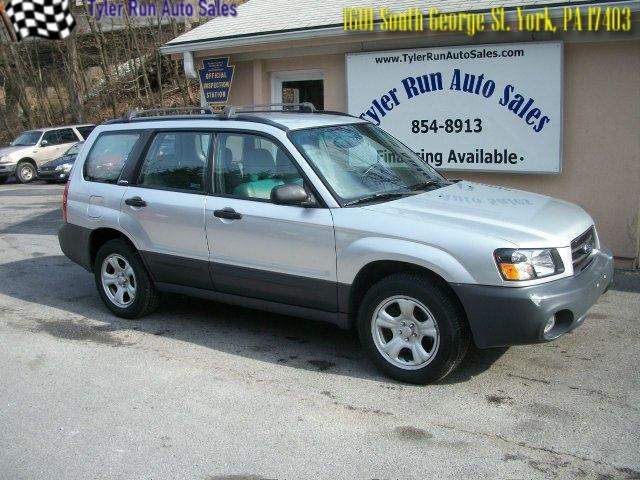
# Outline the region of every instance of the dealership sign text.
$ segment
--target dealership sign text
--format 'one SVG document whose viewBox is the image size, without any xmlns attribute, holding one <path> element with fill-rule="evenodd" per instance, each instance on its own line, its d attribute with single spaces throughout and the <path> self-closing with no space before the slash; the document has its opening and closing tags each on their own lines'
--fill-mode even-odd
<svg viewBox="0 0 640 480">
<path fill-rule="evenodd" d="M 554 42 L 545 44 L 518 44 L 494 46 L 352 54 L 347 56 L 348 98 L 348 112 L 384 128 L 408 145 L 432 165 L 443 169 L 539 173 L 558 173 L 561 169 L 561 128 L 562 124 L 561 71 L 562 44 Z"/>
</svg>

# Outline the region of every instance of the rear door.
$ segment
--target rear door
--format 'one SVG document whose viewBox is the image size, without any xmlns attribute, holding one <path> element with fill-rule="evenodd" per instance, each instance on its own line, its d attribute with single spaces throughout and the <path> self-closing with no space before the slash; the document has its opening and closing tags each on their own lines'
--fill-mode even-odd
<svg viewBox="0 0 640 480">
<path fill-rule="evenodd" d="M 119 223 L 121 203 L 126 187 L 119 183 L 122 175 L 127 169 L 135 167 L 134 162 L 139 156 L 144 143 L 145 133 L 141 131 L 128 131 L 120 130 L 103 132 L 88 146 L 88 152 L 80 173 L 83 181 L 73 181 L 69 192 L 68 213 L 73 222 L 92 230 L 102 227 L 111 227 Z"/>
<path fill-rule="evenodd" d="M 213 141 L 213 133 L 205 131 L 176 130 L 172 131 L 157 131 L 152 134 L 146 151 L 134 180 L 127 188 L 121 208 L 120 224 L 135 239 L 142 256 L 156 282 L 206 289 L 211 289 L 211 281 L 208 268 L 209 252 L 206 238 L 204 218 L 206 183 L 209 159 Z"/>
<path fill-rule="evenodd" d="M 291 183 L 305 185 L 305 180 L 288 154 L 274 139 L 250 133 L 227 132 L 217 134 L 213 183 L 214 195 L 207 198 L 206 213 L 206 227 L 211 259 L 212 278 L 216 291 L 332 312 L 337 312 L 336 256 L 332 215 L 329 209 L 276 205 L 270 201 L 271 190 L 276 186 Z"/>
<path fill-rule="evenodd" d="M 73 128 L 65 128 L 58 130 L 59 138 L 60 155 L 67 151 L 71 146 L 80 141 L 83 140 L 76 132 Z"/>
</svg>

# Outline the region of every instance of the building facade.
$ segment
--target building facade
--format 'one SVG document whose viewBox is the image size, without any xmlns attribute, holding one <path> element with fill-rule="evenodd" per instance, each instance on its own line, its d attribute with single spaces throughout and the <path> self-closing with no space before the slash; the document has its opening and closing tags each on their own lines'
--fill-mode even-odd
<svg viewBox="0 0 640 480">
<path fill-rule="evenodd" d="M 363 91 L 379 103 L 370 105 L 374 120 L 388 113 L 392 120 L 380 124 L 413 147 L 410 141 L 394 130 L 400 122 L 406 130 L 414 120 L 415 133 L 433 133 L 420 136 L 420 150 L 433 161 L 433 145 L 449 145 L 452 150 L 487 141 L 523 149 L 528 155 L 514 154 L 513 167 L 444 163 L 437 167 L 449 176 L 536 192 L 579 204 L 595 218 L 602 242 L 612 249 L 620 267 L 637 269 L 640 245 L 640 36 L 638 26 L 640 1 L 602 3 L 568 2 L 504 2 L 504 24 L 511 32 L 486 30 L 470 36 L 468 30 L 434 31 L 428 28 L 403 31 L 383 31 L 377 2 L 331 0 L 326 2 L 270 0 L 251 0 L 240 7 L 236 18 L 215 19 L 177 38 L 163 47 L 163 52 L 184 59 L 186 74 L 199 79 L 205 60 L 223 59 L 223 83 L 206 84 L 220 97 L 206 97 L 203 90 L 203 103 L 241 105 L 309 101 L 326 110 L 348 111 L 358 116 L 367 111 L 367 105 L 357 103 Z M 575 27 L 575 18 L 594 6 L 613 7 L 629 11 L 629 31 L 589 31 Z M 470 12 L 483 17 L 489 26 L 496 2 L 482 1 L 439 2 L 393 1 L 393 11 L 409 12 L 424 11 L 425 28 L 430 7 L 440 8 L 446 12 Z M 415 103 L 410 115 L 406 98 L 412 97 L 411 89 L 402 90 L 402 80 L 419 71 L 432 74 L 436 70 L 445 72 L 443 92 Z M 493 65 L 463 57 L 439 60 L 438 51 L 526 51 L 525 58 L 497 60 Z M 492 71 L 466 96 L 448 97 L 455 83 L 446 72 L 469 69 L 477 80 L 485 68 Z M 518 24 L 540 13 L 561 26 L 571 14 L 574 22 L 566 31 L 518 31 Z M 373 8 L 373 27 L 366 31 L 353 31 L 345 19 L 354 3 L 359 7 Z M 533 132 L 547 108 L 553 110 L 546 137 L 535 137 Z M 421 111 L 441 111 L 442 134 L 436 136 L 431 119 L 419 117 Z M 536 91 L 525 105 L 511 103 L 519 86 L 526 92 Z M 474 138 L 471 122 L 477 117 L 491 126 Z M 391 62 L 400 55 L 403 60 L 380 71 L 376 63 Z M 374 92 L 392 92 L 395 84 L 401 91 L 396 99 Z M 425 93 L 430 85 L 414 84 L 416 93 Z M 495 79 L 495 95 L 486 82 L 490 75 Z M 357 61 L 362 55 L 371 57 L 371 64 Z M 550 45 L 557 46 L 557 53 L 543 49 Z M 453 134 L 445 136 L 447 119 Z M 487 155 L 488 148 L 482 148 L 479 155 Z M 510 77 L 519 80 L 512 87 Z M 504 148 L 504 156 L 512 155 Z"/>
</svg>

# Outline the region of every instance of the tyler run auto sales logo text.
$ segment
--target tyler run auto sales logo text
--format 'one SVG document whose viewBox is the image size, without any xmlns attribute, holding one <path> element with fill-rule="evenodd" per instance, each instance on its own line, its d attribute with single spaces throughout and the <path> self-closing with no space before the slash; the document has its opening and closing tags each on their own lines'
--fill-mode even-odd
<svg viewBox="0 0 640 480">
<path fill-rule="evenodd" d="M 10 0 L 4 10 L 0 9 L 6 27 L 9 33 L 10 37 L 20 40 L 30 36 L 35 36 L 53 40 L 59 40 L 64 39 L 70 35 L 76 24 L 75 20 L 70 10 L 70 0 Z"/>
</svg>

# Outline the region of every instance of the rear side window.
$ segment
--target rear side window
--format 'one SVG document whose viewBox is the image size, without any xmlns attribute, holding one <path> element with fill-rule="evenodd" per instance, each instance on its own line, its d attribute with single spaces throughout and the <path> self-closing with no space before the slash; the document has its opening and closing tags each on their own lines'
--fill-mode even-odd
<svg viewBox="0 0 640 480">
<path fill-rule="evenodd" d="M 125 133 L 104 133 L 100 135 L 93 145 L 84 165 L 84 176 L 85 180 L 104 183 L 116 183 L 130 154 L 133 150 L 141 134 L 137 132 L 127 132 Z"/>
<path fill-rule="evenodd" d="M 172 189 L 199 192 L 203 192 L 205 188 L 205 176 L 212 137 L 212 133 L 202 132 L 163 132 L 156 135 L 147 153 L 139 176 L 138 185 L 162 189 Z"/>
<path fill-rule="evenodd" d="M 45 133 L 42 139 L 43 142 L 47 142 L 46 145 L 49 146 L 57 145 L 61 143 L 60 140 L 59 132 L 56 130 L 52 130 L 54 131 L 49 131 Z"/>
<path fill-rule="evenodd" d="M 81 127 L 76 127 L 77 130 L 83 138 L 85 141 L 90 134 L 96 127 L 94 126 L 83 126 Z"/>
<path fill-rule="evenodd" d="M 73 129 L 69 128 L 67 129 L 62 129 L 57 132 L 59 132 L 59 136 L 60 144 L 73 143 L 79 141 L 79 140 Z"/>
</svg>

